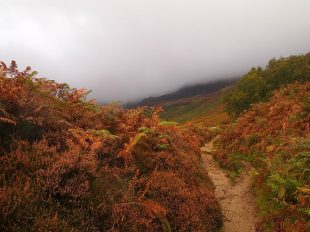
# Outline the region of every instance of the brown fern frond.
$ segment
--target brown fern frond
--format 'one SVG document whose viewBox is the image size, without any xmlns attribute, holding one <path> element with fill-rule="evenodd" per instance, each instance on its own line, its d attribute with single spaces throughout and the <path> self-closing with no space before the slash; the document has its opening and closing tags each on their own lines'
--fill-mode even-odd
<svg viewBox="0 0 310 232">
<path fill-rule="evenodd" d="M 1 117 L 0 118 L 0 122 L 2 122 L 14 125 L 15 127 L 16 123 L 14 120 L 12 120 L 7 118 Z"/>
<path fill-rule="evenodd" d="M 68 127 L 73 127 L 73 124 L 70 123 L 65 120 L 59 120 L 58 123 Z"/>
<path fill-rule="evenodd" d="M 10 117 L 10 114 L 5 110 L 1 108 L 0 109 L 0 113 L 2 113 L 2 115 L 6 117 Z"/>
<path fill-rule="evenodd" d="M 7 68 L 6 64 L 2 61 L 0 61 L 0 67 L 5 70 L 7 70 Z"/>
<path fill-rule="evenodd" d="M 16 61 L 12 60 L 9 69 L 8 67 L 8 71 L 11 75 L 18 74 L 18 69 Z"/>
<path fill-rule="evenodd" d="M 46 106 L 41 106 L 37 107 L 34 111 L 34 113 L 37 113 L 42 110 L 42 109 L 48 107 Z"/>
<path fill-rule="evenodd" d="M 68 150 L 74 150 L 75 146 L 74 142 L 70 139 L 66 139 L 65 144 L 66 142 L 66 146 L 70 149 Z"/>
<path fill-rule="evenodd" d="M 149 211 L 155 214 L 156 216 L 161 217 L 165 217 L 167 213 L 168 210 L 163 206 L 159 203 L 152 200 L 145 200 L 140 203 L 142 207 Z"/>
</svg>

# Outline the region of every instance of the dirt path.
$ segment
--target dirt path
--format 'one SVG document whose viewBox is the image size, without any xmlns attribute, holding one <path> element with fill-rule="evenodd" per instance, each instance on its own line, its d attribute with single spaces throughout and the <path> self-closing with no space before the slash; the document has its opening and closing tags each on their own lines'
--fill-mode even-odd
<svg viewBox="0 0 310 232">
<path fill-rule="evenodd" d="M 215 186 L 215 194 L 220 204 L 224 217 L 223 232 L 254 232 L 257 220 L 254 195 L 251 192 L 251 179 L 249 174 L 250 168 L 248 164 L 245 169 L 241 175 L 236 181 L 234 186 L 229 179 L 223 171 L 218 166 L 215 162 L 210 154 L 213 150 L 213 141 L 201 148 L 203 152 L 202 156 L 210 178 Z"/>
</svg>

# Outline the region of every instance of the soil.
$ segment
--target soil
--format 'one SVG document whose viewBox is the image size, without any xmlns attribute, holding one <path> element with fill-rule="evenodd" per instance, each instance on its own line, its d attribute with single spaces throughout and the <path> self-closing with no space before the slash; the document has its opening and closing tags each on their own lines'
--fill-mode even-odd
<svg viewBox="0 0 310 232">
<path fill-rule="evenodd" d="M 255 228 L 258 221 L 257 213 L 255 204 L 255 200 L 254 196 L 252 192 L 250 170 L 251 172 L 251 167 L 249 164 L 245 164 L 244 170 L 240 176 L 236 179 L 234 185 L 227 175 L 216 163 L 211 155 L 214 150 L 213 141 L 210 142 L 201 148 L 203 152 L 202 157 L 209 176 L 215 187 L 215 194 L 220 204 L 224 218 L 223 222 L 224 220 L 222 231 L 225 232 L 254 232 L 257 230 Z"/>
</svg>

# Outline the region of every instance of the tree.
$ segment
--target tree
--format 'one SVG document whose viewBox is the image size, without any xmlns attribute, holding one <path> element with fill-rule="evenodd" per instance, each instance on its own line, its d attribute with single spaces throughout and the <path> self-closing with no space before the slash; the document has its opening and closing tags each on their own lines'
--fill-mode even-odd
<svg viewBox="0 0 310 232">
<path fill-rule="evenodd" d="M 225 92 L 223 100 L 225 105 L 226 111 L 230 114 L 239 114 L 248 109 L 250 105 L 262 101 L 266 101 L 270 99 L 273 91 L 280 88 L 281 86 L 286 85 L 295 81 L 305 82 L 310 80 L 310 53 L 305 55 L 295 56 L 291 56 L 287 58 L 273 59 L 270 60 L 265 70 L 260 67 L 251 69 L 248 73 L 239 80 L 233 88 Z"/>
<path fill-rule="evenodd" d="M 255 72 L 252 69 L 251 72 L 243 78 L 238 81 L 235 88 L 224 95 L 224 101 L 226 104 L 226 109 L 229 114 L 240 114 L 252 104 L 265 99 L 267 92 L 267 86 L 265 80 Z"/>
</svg>

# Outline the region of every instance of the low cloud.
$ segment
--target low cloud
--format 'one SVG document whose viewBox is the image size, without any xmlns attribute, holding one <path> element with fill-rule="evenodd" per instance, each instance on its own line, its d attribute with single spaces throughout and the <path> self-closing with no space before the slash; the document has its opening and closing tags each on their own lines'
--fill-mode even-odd
<svg viewBox="0 0 310 232">
<path fill-rule="evenodd" d="M 152 95 L 159 95 L 188 84 L 202 82 L 241 75 L 253 66 L 264 66 L 270 58 L 310 52 L 310 1 L 306 0 L 285 1 L 281 0 L 220 0 L 216 1 L 206 0 L 92 0 L 88 1 L 76 0 L 26 0 L 2 1 L 0 11 L 0 26 L 2 30 L 0 38 L 0 59 L 8 62 L 13 59 L 22 67 L 30 65 L 43 76 L 62 82 L 66 82 L 75 87 L 83 87 L 93 90 L 92 96 L 103 102 L 117 100 L 126 101 Z"/>
</svg>

